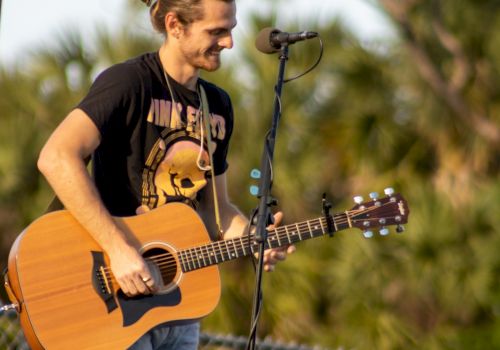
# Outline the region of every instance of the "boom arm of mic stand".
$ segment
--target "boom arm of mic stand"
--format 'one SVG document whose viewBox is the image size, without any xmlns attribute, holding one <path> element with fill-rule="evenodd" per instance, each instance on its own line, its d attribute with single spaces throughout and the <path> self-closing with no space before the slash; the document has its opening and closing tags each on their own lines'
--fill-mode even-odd
<svg viewBox="0 0 500 350">
<path fill-rule="evenodd" d="M 280 63 L 277 83 L 275 89 L 276 95 L 274 105 L 274 111 L 271 130 L 268 137 L 266 136 L 261 164 L 261 173 L 262 175 L 259 188 L 259 198 L 260 200 L 257 217 L 256 234 L 255 238 L 259 245 L 259 252 L 256 277 L 256 282 L 254 295 L 253 308 L 250 337 L 247 349 L 255 349 L 257 330 L 257 324 L 260 311 L 261 299 L 263 264 L 265 246 L 267 239 L 267 230 L 266 230 L 268 219 L 270 215 L 270 207 L 274 202 L 270 194 L 272 185 L 272 166 L 274 155 L 275 141 L 279 122 L 281 114 L 281 94 L 284 83 L 284 76 L 286 63 L 288 59 L 288 45 L 284 44 L 282 47 L 279 59 Z"/>
</svg>

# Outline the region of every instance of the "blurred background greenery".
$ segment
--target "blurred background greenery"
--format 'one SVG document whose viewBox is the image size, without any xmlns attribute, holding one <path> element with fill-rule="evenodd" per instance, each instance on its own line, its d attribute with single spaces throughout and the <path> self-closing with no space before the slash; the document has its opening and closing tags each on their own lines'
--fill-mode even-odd
<svg viewBox="0 0 500 350">
<path fill-rule="evenodd" d="M 264 280 L 264 307 L 258 335 L 334 348 L 367 349 L 500 349 L 500 175 L 500 0 L 439 1 L 435 0 L 375 0 L 371 2 L 389 19 L 397 35 L 385 40 L 362 40 L 338 20 L 322 21 L 308 18 L 307 28 L 319 32 L 326 46 L 323 60 L 317 69 L 300 80 L 285 85 L 283 97 L 283 114 L 276 145 L 274 194 L 289 223 L 320 216 L 322 193 L 326 193 L 338 212 L 352 207 L 352 196 L 393 187 L 407 198 L 412 212 L 405 233 L 365 240 L 359 231 L 353 229 L 337 234 L 334 239 L 324 238 L 300 243 L 296 253 Z M 127 1 L 128 13 L 119 31 L 111 33 L 102 28 L 92 48 L 85 46 L 78 30 L 70 31 L 60 38 L 56 48 L 37 48 L 26 63 L 0 67 L 0 266 L 5 267 L 10 246 L 23 227 L 42 214 L 53 194 L 35 167 L 39 150 L 52 130 L 87 91 L 96 73 L 106 66 L 159 47 L 159 37 L 134 31 L 134 23 L 144 18 L 144 6 L 138 1 Z M 264 135 L 269 127 L 273 104 L 273 86 L 277 74 L 278 56 L 263 55 L 254 49 L 253 38 L 262 27 L 275 25 L 276 11 L 284 2 L 277 2 L 269 14 L 251 13 L 251 34 L 241 39 L 240 50 L 224 62 L 222 70 L 203 76 L 225 88 L 232 96 L 236 119 L 230 154 L 229 186 L 232 200 L 247 214 L 258 202 L 246 191 L 253 183 L 248 173 L 259 165 Z M 236 261 L 222 266 L 223 294 L 219 308 L 202 322 L 204 331 L 248 334 L 254 278 L 250 261 Z M 289 76 L 300 72 L 313 63 L 319 52 L 317 40 L 293 46 L 287 71 Z M 298 21 L 280 29 L 291 31 L 305 29 Z"/>
</svg>

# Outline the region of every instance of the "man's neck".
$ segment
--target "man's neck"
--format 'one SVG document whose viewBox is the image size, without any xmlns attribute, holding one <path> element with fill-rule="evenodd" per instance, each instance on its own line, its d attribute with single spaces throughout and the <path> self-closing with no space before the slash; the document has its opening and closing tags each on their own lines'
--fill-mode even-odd
<svg viewBox="0 0 500 350">
<path fill-rule="evenodd" d="M 196 85 L 198 80 L 199 74 L 199 70 L 186 63 L 184 59 L 179 57 L 176 53 L 179 51 L 169 47 L 168 43 L 166 41 L 161 47 L 159 51 L 160 60 L 164 70 L 168 73 L 169 76 L 182 85 L 191 90 L 196 91 Z"/>
</svg>

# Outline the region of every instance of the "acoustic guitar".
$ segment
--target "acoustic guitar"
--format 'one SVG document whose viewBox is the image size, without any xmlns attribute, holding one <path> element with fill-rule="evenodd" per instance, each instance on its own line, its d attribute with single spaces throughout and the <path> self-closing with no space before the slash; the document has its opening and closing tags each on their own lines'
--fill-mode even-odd
<svg viewBox="0 0 500 350">
<path fill-rule="evenodd" d="M 162 286 L 156 294 L 129 298 L 121 291 L 110 270 L 108 258 L 93 239 L 68 211 L 57 211 L 42 216 L 25 229 L 16 240 L 10 252 L 5 283 L 9 296 L 20 317 L 21 324 L 28 342 L 33 350 L 44 349 L 54 350 L 61 349 L 126 349 L 151 328 L 163 323 L 176 324 L 200 319 L 210 313 L 217 305 L 221 294 L 220 279 L 217 265 L 223 262 L 251 255 L 258 251 L 258 243 L 250 236 L 212 242 L 202 220 L 190 206 L 173 202 L 138 216 L 115 219 L 119 226 L 135 237 L 145 259 L 157 273 Z M 280 247 L 354 227 L 364 230 L 365 237 L 371 237 L 373 228 L 378 227 L 382 236 L 390 233 L 385 226 L 398 225 L 398 232 L 407 221 L 409 211 L 406 201 L 398 194 L 390 192 L 388 196 L 363 203 L 361 198 L 351 210 L 331 215 L 326 210 L 323 217 L 280 227 L 269 231 L 265 247 L 272 248 Z"/>
</svg>

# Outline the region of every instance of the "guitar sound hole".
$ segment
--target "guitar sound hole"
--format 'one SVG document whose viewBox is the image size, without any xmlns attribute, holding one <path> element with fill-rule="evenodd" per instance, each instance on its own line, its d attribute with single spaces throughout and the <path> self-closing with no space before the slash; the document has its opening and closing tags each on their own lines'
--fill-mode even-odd
<svg viewBox="0 0 500 350">
<path fill-rule="evenodd" d="M 143 253 L 143 256 L 149 264 L 153 274 L 156 278 L 160 277 L 161 279 L 160 292 L 168 292 L 175 284 L 178 273 L 177 262 L 174 256 L 168 250 L 161 248 L 156 247 L 150 249 Z"/>
</svg>

